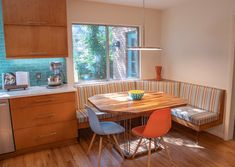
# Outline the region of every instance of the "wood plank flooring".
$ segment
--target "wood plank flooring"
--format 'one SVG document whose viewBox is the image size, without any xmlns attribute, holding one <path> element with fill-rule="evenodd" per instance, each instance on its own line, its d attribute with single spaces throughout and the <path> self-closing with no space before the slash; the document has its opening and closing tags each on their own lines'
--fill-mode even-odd
<svg viewBox="0 0 235 167">
<path fill-rule="evenodd" d="M 165 140 L 168 143 L 171 154 L 176 166 L 181 167 L 235 167 L 235 141 L 230 141 L 226 142 L 213 136 L 206 133 L 202 133 L 199 144 L 195 144 L 193 137 L 192 131 L 182 132 L 182 130 L 174 129 L 166 136 Z M 83 133 L 80 140 L 79 144 L 75 144 L 57 148 L 44 150 L 39 152 L 31 153 L 0 161 L 0 167 L 96 167 L 97 165 L 98 144 L 95 144 L 94 149 L 93 147 L 89 156 L 86 155 L 86 151 L 91 138 L 92 133 Z M 136 158 L 132 160 L 123 160 L 115 150 L 111 148 L 103 148 L 101 164 L 102 167 L 142 167 L 146 166 L 147 160 L 147 156 L 141 156 Z M 152 154 L 151 161 L 151 167 L 166 167 L 170 166 L 168 159 L 164 150 Z"/>
</svg>

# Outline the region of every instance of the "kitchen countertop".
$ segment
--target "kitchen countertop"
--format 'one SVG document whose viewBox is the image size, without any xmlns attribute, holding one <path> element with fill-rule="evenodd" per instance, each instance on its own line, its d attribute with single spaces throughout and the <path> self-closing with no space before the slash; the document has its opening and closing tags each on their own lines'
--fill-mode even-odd
<svg viewBox="0 0 235 167">
<path fill-rule="evenodd" d="M 77 90 L 72 86 L 74 85 L 63 85 L 62 87 L 53 89 L 49 89 L 45 86 L 37 86 L 29 87 L 28 89 L 24 90 L 12 90 L 10 91 L 0 90 L 0 99 L 8 99 L 24 97 L 33 96 L 43 95 L 52 94 L 61 93 L 70 92 L 74 92 Z"/>
</svg>

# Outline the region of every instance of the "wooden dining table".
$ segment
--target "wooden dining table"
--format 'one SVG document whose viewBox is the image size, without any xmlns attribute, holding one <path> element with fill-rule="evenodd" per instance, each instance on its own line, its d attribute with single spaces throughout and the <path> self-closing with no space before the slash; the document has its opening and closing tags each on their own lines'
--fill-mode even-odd
<svg viewBox="0 0 235 167">
<path fill-rule="evenodd" d="M 118 93 L 100 94 L 96 95 L 89 98 L 88 99 L 89 102 L 96 108 L 102 112 L 105 112 L 110 113 L 117 116 L 117 117 L 121 115 L 126 115 L 128 119 L 124 119 L 124 126 L 126 130 L 126 135 L 127 145 L 126 147 L 123 147 L 124 153 L 126 157 L 130 157 L 132 156 L 131 143 L 131 129 L 132 127 L 131 118 L 135 118 L 135 115 L 146 117 L 146 115 L 148 116 L 154 111 L 165 108 L 172 108 L 187 105 L 187 101 L 178 97 L 175 97 L 171 95 L 161 92 L 146 92 L 141 100 L 133 100 L 128 96 L 128 92 L 116 92 Z M 147 121 L 142 121 L 142 124 L 146 124 Z M 129 116 L 132 115 L 132 117 Z"/>
</svg>

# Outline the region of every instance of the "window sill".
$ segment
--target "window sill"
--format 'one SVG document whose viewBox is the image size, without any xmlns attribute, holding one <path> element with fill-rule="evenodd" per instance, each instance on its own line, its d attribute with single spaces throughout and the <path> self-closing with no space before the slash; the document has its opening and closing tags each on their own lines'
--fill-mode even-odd
<svg viewBox="0 0 235 167">
<path fill-rule="evenodd" d="M 99 80 L 87 81 L 83 81 L 75 83 L 75 86 L 89 85 L 93 85 L 112 83 L 119 82 L 128 81 L 126 82 L 131 81 L 138 81 L 142 79 L 138 78 L 129 78 L 131 79 L 116 80 Z"/>
</svg>

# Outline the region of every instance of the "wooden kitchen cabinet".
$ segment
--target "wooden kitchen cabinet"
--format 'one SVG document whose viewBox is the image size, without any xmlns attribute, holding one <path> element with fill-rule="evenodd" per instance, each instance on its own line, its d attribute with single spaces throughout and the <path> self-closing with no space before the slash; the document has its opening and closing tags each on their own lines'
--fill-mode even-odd
<svg viewBox="0 0 235 167">
<path fill-rule="evenodd" d="M 12 119 L 13 128 L 16 148 L 18 150 L 39 146 L 43 144 L 48 144 L 56 142 L 62 142 L 71 139 L 75 139 L 77 136 L 77 123 L 76 116 L 75 95 L 74 91 L 69 93 L 63 93 L 46 95 L 20 98 L 10 99 L 10 104 Z"/>
<path fill-rule="evenodd" d="M 14 131 L 16 150 L 17 150 L 35 147 L 45 144 L 47 144 L 61 141 L 68 140 L 75 137 L 75 133 L 77 133 L 77 128 L 76 130 L 77 124 L 77 120 L 72 120 L 74 121 L 61 122 L 48 125 L 38 126 Z"/>
<path fill-rule="evenodd" d="M 6 53 L 8 57 L 13 58 L 24 58 L 57 57 L 65 57 L 68 55 L 67 40 L 67 28 L 65 27 L 35 26 L 27 26 L 9 25 L 5 25 L 5 35 Z"/>
<path fill-rule="evenodd" d="M 3 12 L 4 20 L 4 24 L 8 24 L 27 25 L 44 25 L 63 26 L 67 26 L 66 17 L 66 0 L 2 0 Z"/>
<path fill-rule="evenodd" d="M 67 25 L 66 0 L 3 0 L 2 3 L 3 12 L 4 30 L 4 35 L 6 51 L 6 58 L 40 58 L 63 57 L 68 57 Z"/>
</svg>

